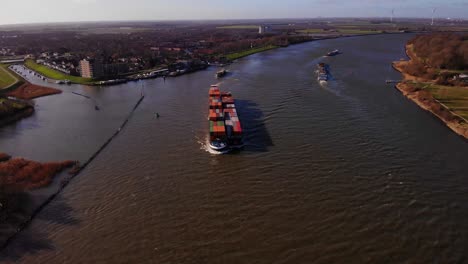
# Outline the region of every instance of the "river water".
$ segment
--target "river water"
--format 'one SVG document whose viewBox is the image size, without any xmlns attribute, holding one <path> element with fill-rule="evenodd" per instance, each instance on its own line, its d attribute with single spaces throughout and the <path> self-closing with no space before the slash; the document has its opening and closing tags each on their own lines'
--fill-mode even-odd
<svg viewBox="0 0 468 264">
<path fill-rule="evenodd" d="M 405 57 L 404 44 L 412 35 L 380 35 L 318 41 L 265 52 L 242 59 L 228 67 L 230 74 L 220 81 L 214 78 L 215 68 L 167 80 L 158 79 L 109 87 L 60 86 L 64 94 L 37 99 L 37 113 L 32 117 L 0 130 L 0 149 L 5 152 L 38 160 L 78 159 L 84 161 L 115 131 L 137 100 L 143 90 L 146 96 L 127 126 L 111 144 L 2 252 L 1 259 L 10 262 L 33 263 L 395 263 L 468 262 L 468 144 L 429 113 L 422 110 L 390 85 L 384 83 L 385 79 L 399 79 L 400 75 L 389 67 L 391 62 Z M 213 155 L 206 151 L 207 125 L 207 96 L 209 85 L 219 82 L 222 90 L 231 91 L 237 100 L 238 112 L 244 128 L 246 147 L 242 152 L 226 155 Z M 333 79 L 325 86 L 319 85 L 313 72 L 320 61 L 329 63 Z M 328 58 L 321 56 L 332 49 L 341 49 L 343 54 Z M 96 102 L 74 95 L 71 90 L 91 96 Z M 102 111 L 95 111 L 94 104 L 98 104 Z"/>
</svg>

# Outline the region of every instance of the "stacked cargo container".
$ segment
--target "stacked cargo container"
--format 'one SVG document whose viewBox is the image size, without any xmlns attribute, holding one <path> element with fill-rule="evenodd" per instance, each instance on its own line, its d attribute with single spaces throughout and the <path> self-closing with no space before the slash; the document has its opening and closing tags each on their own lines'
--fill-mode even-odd
<svg viewBox="0 0 468 264">
<path fill-rule="evenodd" d="M 223 121 L 224 119 L 224 113 L 222 109 L 209 109 L 209 120 L 212 121 Z"/>
<path fill-rule="evenodd" d="M 226 92 L 221 92 L 217 86 L 211 86 L 209 93 L 209 112 L 210 134 L 210 141 L 221 140 L 226 141 L 231 146 L 238 146 L 242 145 L 242 129 L 235 105 L 234 99 L 230 93 Z"/>
</svg>

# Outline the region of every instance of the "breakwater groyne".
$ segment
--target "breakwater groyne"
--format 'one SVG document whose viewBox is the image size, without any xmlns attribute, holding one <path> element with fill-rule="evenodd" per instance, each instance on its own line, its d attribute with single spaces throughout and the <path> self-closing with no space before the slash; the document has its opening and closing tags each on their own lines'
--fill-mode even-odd
<svg viewBox="0 0 468 264">
<path fill-rule="evenodd" d="M 105 142 L 100 148 L 95 151 L 91 157 L 74 171 L 74 173 L 62 180 L 58 189 L 36 208 L 32 211 L 31 215 L 18 225 L 14 233 L 9 236 L 2 242 L 0 242 L 0 251 L 4 250 L 14 238 L 30 224 L 39 214 L 44 208 L 48 205 L 69 185 L 72 180 L 76 177 L 98 156 L 117 136 L 128 123 L 134 112 L 139 107 L 141 103 L 144 99 L 144 95 L 142 95 L 131 110 L 121 125 L 117 129 Z"/>
</svg>

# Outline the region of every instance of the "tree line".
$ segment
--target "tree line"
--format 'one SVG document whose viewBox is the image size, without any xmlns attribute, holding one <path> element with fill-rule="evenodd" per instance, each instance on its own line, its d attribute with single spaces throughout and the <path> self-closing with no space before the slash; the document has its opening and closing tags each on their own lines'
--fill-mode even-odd
<svg viewBox="0 0 468 264">
<path fill-rule="evenodd" d="M 468 34 L 446 33 L 438 33 L 440 34 L 422 35 L 418 36 L 410 40 L 408 44 L 412 44 L 415 52 L 428 66 L 441 69 L 448 69 L 463 70 L 468 68 Z"/>
<path fill-rule="evenodd" d="M 406 72 L 412 75 L 434 80 L 439 84 L 454 85 L 461 84 L 452 78 L 456 73 L 450 71 L 456 70 L 459 71 L 468 70 L 468 34 L 464 33 L 436 33 L 427 35 L 418 35 L 409 41 L 410 47 L 409 53 L 414 59 L 404 67 Z"/>
</svg>

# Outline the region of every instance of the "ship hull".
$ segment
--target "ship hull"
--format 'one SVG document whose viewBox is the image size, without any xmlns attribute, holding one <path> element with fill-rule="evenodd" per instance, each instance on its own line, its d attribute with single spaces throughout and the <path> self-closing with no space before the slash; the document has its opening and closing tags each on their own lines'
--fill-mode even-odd
<svg viewBox="0 0 468 264">
<path fill-rule="evenodd" d="M 214 141 L 210 141 L 209 144 L 210 149 L 214 150 L 215 151 L 223 151 L 227 149 L 228 147 L 227 143 L 225 142 Z"/>
</svg>

